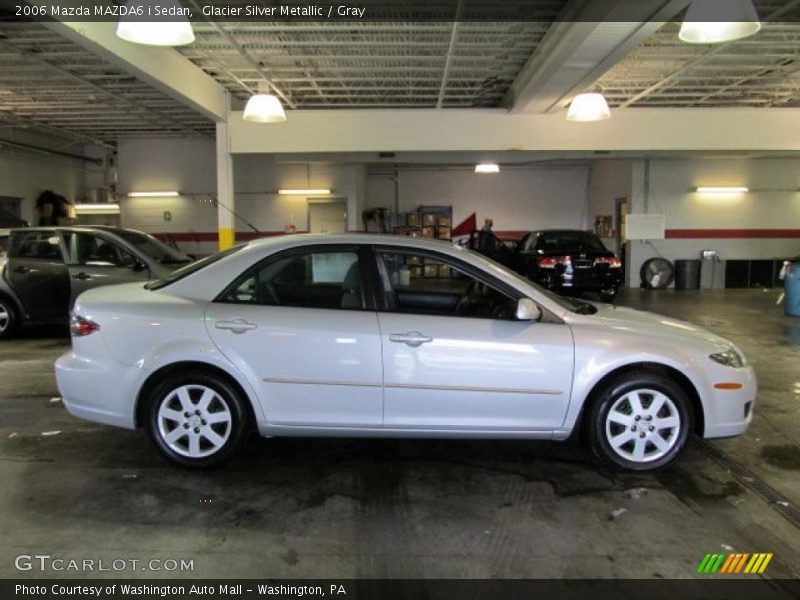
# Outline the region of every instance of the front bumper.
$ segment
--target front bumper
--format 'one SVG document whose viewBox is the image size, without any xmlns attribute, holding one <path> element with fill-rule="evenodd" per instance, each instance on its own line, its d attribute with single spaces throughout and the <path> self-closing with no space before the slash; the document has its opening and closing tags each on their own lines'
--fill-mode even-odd
<svg viewBox="0 0 800 600">
<path fill-rule="evenodd" d="M 733 369 L 720 366 L 707 371 L 706 396 L 703 400 L 704 416 L 705 423 L 703 437 L 708 439 L 713 438 L 731 437 L 744 433 L 751 422 L 756 401 L 757 391 L 757 382 L 754 370 L 749 365 L 739 369 Z M 741 388 L 733 390 L 729 389 L 720 389 L 713 387 L 719 383 L 730 383 L 741 384 Z"/>
<path fill-rule="evenodd" d="M 115 362 L 109 364 L 76 356 L 72 351 L 61 356 L 55 363 L 56 380 L 63 402 L 69 413 L 76 417 L 90 421 L 131 429 L 135 429 L 135 400 L 138 381 L 142 374 L 140 369 L 125 367 Z"/>
</svg>

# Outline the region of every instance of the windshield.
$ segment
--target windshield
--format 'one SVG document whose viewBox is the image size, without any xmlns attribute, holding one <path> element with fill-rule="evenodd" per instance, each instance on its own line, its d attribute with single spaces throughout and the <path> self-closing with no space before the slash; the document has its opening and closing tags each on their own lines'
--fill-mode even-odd
<svg viewBox="0 0 800 600">
<path fill-rule="evenodd" d="M 560 296 L 523 277 L 505 266 L 477 252 L 465 249 L 466 251 L 475 256 L 488 263 L 491 268 L 503 274 L 517 279 L 535 288 L 540 293 L 556 304 L 565 309 L 578 314 L 593 314 L 597 312 L 597 308 L 589 302 L 574 298 Z"/>
<path fill-rule="evenodd" d="M 587 250 L 603 252 L 607 252 L 606 248 L 597 236 L 591 233 L 579 231 L 555 231 L 543 233 L 540 239 L 539 248 L 546 252 L 572 250 Z"/>
<path fill-rule="evenodd" d="M 179 269 L 160 279 L 155 280 L 145 285 L 145 288 L 149 290 L 157 290 L 163 288 L 216 262 L 221 259 L 234 253 L 246 246 L 240 245 L 206 257 Z"/>
<path fill-rule="evenodd" d="M 188 264 L 193 260 L 186 255 L 174 249 L 148 234 L 129 230 L 118 230 L 114 232 L 120 237 L 136 247 L 144 254 L 162 264 Z"/>
</svg>

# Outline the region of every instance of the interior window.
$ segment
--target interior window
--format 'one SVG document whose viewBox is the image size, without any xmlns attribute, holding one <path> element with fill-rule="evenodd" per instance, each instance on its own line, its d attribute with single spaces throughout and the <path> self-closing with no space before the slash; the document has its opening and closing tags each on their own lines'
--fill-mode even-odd
<svg viewBox="0 0 800 600">
<path fill-rule="evenodd" d="M 133 267 L 136 263 L 136 258 L 131 254 L 117 245 L 112 243 L 101 237 L 92 234 L 80 232 L 65 233 L 65 241 L 70 253 L 72 264 L 84 266 Z"/>
<path fill-rule="evenodd" d="M 12 258 L 31 259 L 37 259 L 62 262 L 63 260 L 61 249 L 58 236 L 53 232 L 34 231 L 12 235 L 12 242 L 9 254 Z"/>
<path fill-rule="evenodd" d="M 516 301 L 490 285 L 463 272 L 454 265 L 444 260 L 411 254 L 393 253 L 379 253 L 379 269 L 388 308 L 393 312 L 500 319 L 514 319 Z"/>
<path fill-rule="evenodd" d="M 260 264 L 246 273 L 219 299 L 224 302 L 330 309 L 365 309 L 358 257 L 355 252 L 311 251 L 306 253 L 296 253 Z"/>
</svg>

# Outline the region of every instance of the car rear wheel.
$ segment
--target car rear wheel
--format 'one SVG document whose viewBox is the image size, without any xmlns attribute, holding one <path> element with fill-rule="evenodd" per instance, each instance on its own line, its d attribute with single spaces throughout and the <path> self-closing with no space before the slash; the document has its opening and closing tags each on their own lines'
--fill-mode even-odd
<svg viewBox="0 0 800 600">
<path fill-rule="evenodd" d="M 589 442 L 593 451 L 601 460 L 618 468 L 640 472 L 660 470 L 676 459 L 684 449 L 692 429 L 692 413 L 690 401 L 682 387 L 662 375 L 640 372 L 629 374 L 616 378 L 600 392 L 590 410 Z"/>
<path fill-rule="evenodd" d="M 9 301 L 2 297 L 0 297 L 0 339 L 10 336 L 14 331 L 18 324 L 17 314 L 14 306 Z"/>
<path fill-rule="evenodd" d="M 153 391 L 149 414 L 149 434 L 159 451 L 169 460 L 183 466 L 201 468 L 219 465 L 229 459 L 244 442 L 249 426 L 249 414 L 243 400 L 237 390 L 221 377 L 200 372 L 169 378 L 158 385 Z"/>
<path fill-rule="evenodd" d="M 604 290 L 600 291 L 599 295 L 601 302 L 608 303 L 613 303 L 616 297 L 617 293 L 617 289 L 612 289 L 608 290 Z"/>
</svg>

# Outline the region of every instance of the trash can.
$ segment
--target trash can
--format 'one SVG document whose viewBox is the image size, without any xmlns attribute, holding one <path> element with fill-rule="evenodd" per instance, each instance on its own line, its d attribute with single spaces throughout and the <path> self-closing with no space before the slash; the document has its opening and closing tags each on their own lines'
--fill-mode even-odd
<svg viewBox="0 0 800 600">
<path fill-rule="evenodd" d="M 784 288 L 785 292 L 784 299 L 784 306 L 785 314 L 791 316 L 796 316 L 800 317 L 800 262 L 793 262 L 787 265 L 784 280 Z"/>
<path fill-rule="evenodd" d="M 697 290 L 700 286 L 700 273 L 701 261 L 697 259 L 691 260 L 675 260 L 675 290 Z"/>
</svg>

